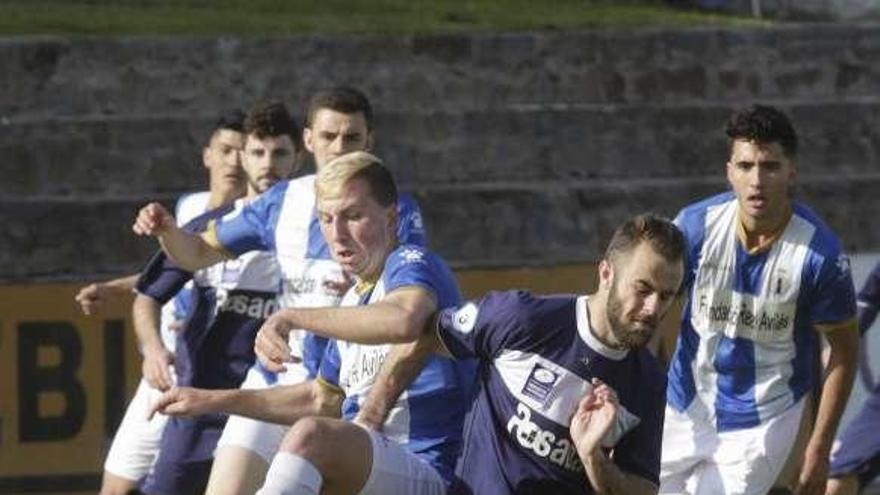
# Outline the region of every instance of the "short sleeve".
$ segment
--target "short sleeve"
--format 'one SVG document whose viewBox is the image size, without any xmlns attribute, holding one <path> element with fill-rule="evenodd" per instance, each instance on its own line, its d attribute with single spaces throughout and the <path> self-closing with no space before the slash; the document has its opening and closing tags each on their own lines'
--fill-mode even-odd
<svg viewBox="0 0 880 495">
<path fill-rule="evenodd" d="M 852 279 L 849 258 L 842 253 L 835 256 L 821 258 L 813 298 L 810 305 L 811 321 L 815 324 L 843 322 L 855 317 L 855 291 Z"/>
<path fill-rule="evenodd" d="M 275 251 L 275 229 L 280 211 L 290 181 L 282 181 L 252 201 L 245 203 L 211 224 L 208 229 L 208 237 L 216 240 L 218 247 L 236 256 L 254 250 Z"/>
<path fill-rule="evenodd" d="M 331 339 L 326 346 L 323 358 L 321 359 L 320 366 L 317 376 L 326 382 L 339 387 L 341 360 L 337 341 Z"/>
<path fill-rule="evenodd" d="M 658 366 L 655 376 L 659 377 L 659 383 L 652 383 L 653 387 L 647 388 L 654 393 L 646 394 L 646 402 L 640 416 L 642 421 L 632 431 L 625 435 L 615 447 L 613 454 L 613 462 L 622 470 L 639 476 L 659 486 L 660 456 L 662 449 L 662 433 L 666 403 L 665 384 L 665 378 Z"/>
<path fill-rule="evenodd" d="M 398 225 L 397 236 L 401 244 L 412 244 L 422 246 L 427 246 L 427 235 L 424 227 L 422 215 L 419 206 L 413 197 L 407 194 L 400 194 L 398 201 Z"/>
<path fill-rule="evenodd" d="M 529 297 L 527 293 L 519 291 L 489 293 L 477 302 L 468 302 L 458 307 L 444 310 L 439 313 L 437 325 L 438 335 L 448 351 L 457 358 L 475 357 L 485 359 L 492 359 L 504 349 L 507 343 L 526 334 L 520 322 L 524 299 Z"/>
<path fill-rule="evenodd" d="M 146 295 L 163 304 L 170 300 L 177 294 L 192 277 L 192 273 L 179 267 L 170 260 L 164 252 L 158 251 L 153 257 L 141 273 L 135 286 L 136 292 Z"/>
</svg>

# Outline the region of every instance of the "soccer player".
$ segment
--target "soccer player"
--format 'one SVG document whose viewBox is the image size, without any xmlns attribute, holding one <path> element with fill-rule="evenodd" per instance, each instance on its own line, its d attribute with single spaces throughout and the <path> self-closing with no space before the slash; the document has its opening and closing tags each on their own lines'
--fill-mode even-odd
<svg viewBox="0 0 880 495">
<path fill-rule="evenodd" d="M 171 328 L 184 317 L 189 300 L 189 292 L 185 291 L 161 308 L 161 316 L 158 302 L 148 297 L 136 297 L 133 307 L 135 330 L 138 335 L 162 335 L 158 340 L 149 340 L 150 345 L 141 346 L 144 354 L 144 374 L 117 430 L 105 463 L 101 491 L 102 495 L 121 495 L 129 493 L 146 476 L 156 457 L 159 443 L 166 421 L 165 416 L 158 416 L 148 421 L 147 414 L 151 405 L 171 383 L 170 357 L 174 354 L 175 331 Z M 219 118 L 202 153 L 203 164 L 208 171 L 210 191 L 187 194 L 178 199 L 176 218 L 183 223 L 202 213 L 207 208 L 214 208 L 229 203 L 244 194 L 245 184 L 239 161 L 239 152 L 242 146 L 243 115 L 238 109 L 226 113 Z M 97 311 L 103 303 L 133 292 L 138 276 L 132 276 L 91 284 L 81 289 L 75 298 L 87 316 Z"/>
<path fill-rule="evenodd" d="M 521 291 L 491 293 L 478 302 L 441 311 L 423 335 L 381 323 L 381 316 L 355 328 L 341 325 L 337 328 L 307 312 L 280 313 L 266 322 L 257 339 L 260 360 L 280 361 L 285 354 L 278 330 L 299 323 L 323 334 L 364 342 L 407 341 L 419 338 L 415 346 L 425 352 L 447 353 L 459 359 L 477 358 L 477 394 L 464 429 L 463 444 L 451 492 L 468 494 L 567 493 L 641 494 L 657 492 L 665 384 L 661 367 L 644 346 L 673 300 L 682 280 L 683 237 L 671 222 L 648 214 L 631 219 L 617 229 L 599 266 L 600 285 L 596 293 L 589 296 L 537 296 Z M 318 468 L 319 477 L 296 457 L 280 455 L 270 472 L 293 471 L 302 484 L 312 483 L 339 469 L 330 450 L 338 439 L 331 425 L 296 424 L 288 440 L 287 449 Z M 369 402 L 408 385 L 421 368 L 417 352 L 405 359 L 385 361 L 381 374 L 394 377 L 392 385 L 378 394 L 373 391 L 361 407 L 377 408 Z M 291 490 L 281 493 L 317 493 Z M 267 478 L 267 487 L 276 485 Z"/>
<path fill-rule="evenodd" d="M 221 392 L 175 388 L 164 396 L 158 407 L 168 413 L 221 409 L 286 423 L 295 423 L 271 467 L 262 493 L 286 493 L 292 487 L 316 494 L 324 490 L 342 493 L 444 493 L 460 443 L 460 431 L 474 378 L 472 363 L 433 357 L 396 405 L 384 427 L 384 436 L 351 423 L 392 345 L 363 345 L 331 340 L 316 380 L 262 391 L 236 390 Z M 449 268 L 437 257 L 418 245 L 400 245 L 397 239 L 397 189 L 390 174 L 375 156 L 359 151 L 335 159 L 320 169 L 316 180 L 317 208 L 322 232 L 335 259 L 358 281 L 344 298 L 342 308 L 284 309 L 271 319 L 272 335 L 279 336 L 277 361 L 269 361 L 270 368 L 290 361 L 287 333 L 298 328 L 351 333 L 370 341 L 369 333 L 386 332 L 417 337 L 436 309 L 458 304 L 459 292 Z M 345 420 L 306 417 L 317 414 L 339 416 L 339 405 Z"/>
<path fill-rule="evenodd" d="M 786 115 L 773 107 L 756 105 L 734 113 L 726 127 L 730 155 L 725 169 L 732 190 L 685 207 L 675 219 L 687 238 L 686 301 L 676 348 L 671 360 L 662 454 L 661 493 L 722 494 L 764 494 L 771 488 L 792 448 L 805 408 L 806 398 L 813 390 L 821 389 L 814 426 L 803 455 L 795 492 L 799 494 L 823 494 L 828 472 L 828 455 L 837 426 L 851 388 L 857 359 L 858 337 L 855 324 L 854 292 L 848 259 L 841 251 L 840 241 L 806 205 L 792 199 L 796 177 L 797 135 Z M 820 333 L 830 344 L 830 358 L 823 382 L 818 363 Z"/>
<path fill-rule="evenodd" d="M 178 269 L 161 253 L 144 271 L 137 288 L 141 295 L 164 303 L 192 278 L 195 283 L 194 302 L 183 331 L 178 334 L 176 369 L 178 384 L 210 388 L 238 387 L 254 361 L 253 342 L 255 334 L 265 318 L 275 310 L 280 275 L 274 256 L 264 251 L 251 251 L 192 273 Z M 226 421 L 224 415 L 204 415 L 194 418 L 174 418 L 169 421 L 162 436 L 159 455 L 142 488 L 145 493 L 203 493 L 206 487 L 213 460 L 213 452 Z M 252 200 L 280 180 L 291 175 L 295 167 L 300 135 L 287 109 L 279 102 L 259 106 L 250 112 L 244 122 L 245 141 L 242 156 L 242 166 L 247 177 L 248 195 L 244 201 Z M 186 226 L 193 231 L 203 230 L 208 220 L 228 211 L 231 207 L 209 212 Z"/>
<path fill-rule="evenodd" d="M 861 371 L 869 392 L 861 408 L 835 443 L 830 459 L 830 475 L 826 495 L 855 495 L 863 487 L 872 481 L 880 472 L 880 404 L 880 384 L 874 382 L 869 363 L 871 359 L 865 346 L 860 358 Z M 858 327 L 862 336 L 871 328 L 880 310 L 880 263 L 877 263 L 858 295 Z"/>
<path fill-rule="evenodd" d="M 199 237 L 190 236 L 173 227 L 173 220 L 156 204 L 143 208 L 135 227 L 136 231 L 159 234 L 168 251 L 184 266 L 193 269 L 210 264 L 226 256 L 254 249 L 274 251 L 282 271 L 281 307 L 330 306 L 339 304 L 341 297 L 339 287 L 345 278 L 341 267 L 333 260 L 321 234 L 318 218 L 315 214 L 314 176 L 310 175 L 291 181 L 282 181 L 235 215 L 220 220 Z M 367 149 L 372 146 L 372 109 L 368 100 L 359 90 L 339 87 L 314 94 L 309 103 L 303 138 L 305 148 L 312 153 L 318 170 L 334 158 L 348 152 Z M 232 415 L 219 442 L 208 492 L 212 494 L 243 493 L 252 494 L 260 485 L 286 429 L 279 425 Z M 288 365 L 285 373 L 277 374 L 257 365 L 250 371 L 242 388 L 264 388 L 282 384 L 298 383 L 316 374 L 327 340 L 299 331 L 290 333 L 293 351 L 300 364 Z M 409 195 L 401 195 L 398 202 L 398 238 L 405 243 L 425 244 L 425 237 L 418 205 Z"/>
</svg>

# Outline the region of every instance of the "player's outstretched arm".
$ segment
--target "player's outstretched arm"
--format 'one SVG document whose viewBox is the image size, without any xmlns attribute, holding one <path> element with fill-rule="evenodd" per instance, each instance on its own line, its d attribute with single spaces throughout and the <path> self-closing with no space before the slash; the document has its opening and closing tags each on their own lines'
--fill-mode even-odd
<svg viewBox="0 0 880 495">
<path fill-rule="evenodd" d="M 267 319 L 258 333 L 255 343 L 256 355 L 269 370 L 276 371 L 283 369 L 283 363 L 290 361 L 290 349 L 287 343 L 288 333 L 294 329 L 305 329 L 326 337 L 367 345 L 412 342 L 418 339 L 430 317 L 436 309 L 436 303 L 433 295 L 422 287 L 408 286 L 390 292 L 381 301 L 361 306 L 346 307 L 287 309 L 280 310 Z"/>
<path fill-rule="evenodd" d="M 851 391 L 857 366 L 859 339 L 855 319 L 834 324 L 817 325 L 818 330 L 824 334 L 830 346 L 830 353 L 824 381 L 821 390 L 820 399 L 814 427 L 805 451 L 795 493 L 801 495 L 823 494 L 828 476 L 830 451 L 838 425 Z"/>
<path fill-rule="evenodd" d="M 80 289 L 74 299 L 80 306 L 81 311 L 86 315 L 91 315 L 97 312 L 104 303 L 111 301 L 132 293 L 138 278 L 137 274 L 118 278 L 109 281 L 92 283 Z"/>
<path fill-rule="evenodd" d="M 164 393 L 151 408 L 150 417 L 157 412 L 168 415 L 183 416 L 192 416 L 210 413 L 225 413 L 244 416 L 263 421 L 286 425 L 290 425 L 305 416 L 319 416 L 340 417 L 343 396 L 340 390 L 319 380 L 312 380 L 300 384 L 256 390 L 242 389 L 211 390 L 185 387 L 175 387 Z"/>
<path fill-rule="evenodd" d="M 157 237 L 163 249 L 170 258 L 183 269 L 193 272 L 199 269 L 212 265 L 225 259 L 224 253 L 213 247 L 201 236 L 189 233 L 178 227 L 173 216 L 159 203 L 150 203 L 140 209 L 132 228 L 136 234 L 153 236 Z"/>
<path fill-rule="evenodd" d="M 659 489 L 647 479 L 620 470 L 608 457 L 601 448 L 602 439 L 614 425 L 620 405 L 616 394 L 609 386 L 594 378 L 592 388 L 580 401 L 571 421 L 570 432 L 580 458 L 584 466 L 588 481 L 596 493 L 615 495 L 643 494 L 654 495 Z"/>
</svg>

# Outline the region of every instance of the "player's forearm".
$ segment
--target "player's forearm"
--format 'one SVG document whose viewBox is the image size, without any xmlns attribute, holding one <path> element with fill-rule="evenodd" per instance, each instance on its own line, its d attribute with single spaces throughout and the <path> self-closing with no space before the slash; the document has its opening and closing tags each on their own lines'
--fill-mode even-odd
<svg viewBox="0 0 880 495">
<path fill-rule="evenodd" d="M 813 431 L 808 446 L 813 452 L 824 456 L 828 455 L 841 417 L 851 391 L 857 367 L 859 336 L 853 327 L 834 331 L 827 334 L 831 349 L 828 363 L 826 376 L 821 391 L 819 405 Z"/>
<path fill-rule="evenodd" d="M 383 301 L 363 306 L 347 307 L 282 310 L 280 313 L 292 328 L 303 328 L 326 337 L 367 345 L 410 342 L 418 338 L 426 321 L 419 322 L 416 316 L 394 304 Z"/>
<path fill-rule="evenodd" d="M 133 302 L 132 308 L 133 324 L 135 334 L 142 349 L 146 351 L 151 349 L 164 348 L 160 335 L 160 312 L 161 308 L 158 302 L 151 297 L 143 294 L 137 294 Z"/>
<path fill-rule="evenodd" d="M 290 426 L 300 418 L 308 416 L 319 416 L 340 417 L 341 411 L 342 395 L 328 390 L 314 380 L 300 384 L 256 390 L 243 389 L 224 391 L 217 401 L 217 411 L 243 416 L 263 421 Z"/>
<path fill-rule="evenodd" d="M 430 339 L 422 339 L 412 343 L 394 345 L 386 358 L 375 381 L 361 407 L 358 417 L 360 421 L 378 429 L 384 422 L 400 396 L 419 375 L 433 352 L 434 346 Z"/>
<path fill-rule="evenodd" d="M 114 279 L 101 283 L 105 289 L 112 291 L 113 295 L 117 296 L 129 294 L 133 291 L 140 275 L 137 274 L 127 276 Z"/>
<path fill-rule="evenodd" d="M 639 476 L 627 473 L 621 470 L 609 460 L 607 456 L 602 450 L 598 448 L 592 452 L 580 455 L 589 482 L 594 492 L 598 495 L 655 495 L 658 491 L 658 487 L 649 481 Z"/>
<path fill-rule="evenodd" d="M 221 252 L 207 243 L 201 236 L 189 233 L 177 227 L 167 228 L 159 237 L 160 244 L 167 255 L 179 266 L 187 271 L 194 272 L 199 269 L 212 265 L 223 260 L 224 256 Z"/>
</svg>

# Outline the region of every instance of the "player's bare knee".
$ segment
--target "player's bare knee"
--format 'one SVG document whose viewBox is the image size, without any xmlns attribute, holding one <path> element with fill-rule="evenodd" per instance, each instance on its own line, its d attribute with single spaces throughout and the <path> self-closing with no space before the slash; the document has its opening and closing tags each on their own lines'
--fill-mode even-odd
<svg viewBox="0 0 880 495">
<path fill-rule="evenodd" d="M 281 450 L 292 453 L 309 460 L 319 466 L 328 457 L 333 457 L 327 451 L 329 446 L 335 444 L 330 437 L 332 430 L 327 427 L 325 419 L 312 417 L 307 417 L 299 420 L 293 425 L 285 436 L 281 446 Z"/>
</svg>

